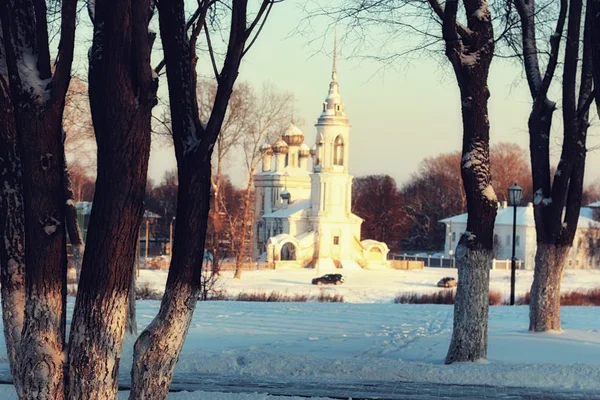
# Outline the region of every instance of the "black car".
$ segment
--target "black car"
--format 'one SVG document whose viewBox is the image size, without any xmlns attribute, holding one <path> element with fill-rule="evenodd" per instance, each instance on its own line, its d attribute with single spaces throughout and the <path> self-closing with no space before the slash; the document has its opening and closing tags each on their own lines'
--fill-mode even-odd
<svg viewBox="0 0 600 400">
<path fill-rule="evenodd" d="M 312 279 L 312 284 L 317 285 L 330 284 L 339 285 L 344 282 L 344 277 L 340 274 L 329 274 L 316 278 Z"/>
<path fill-rule="evenodd" d="M 457 282 L 455 278 L 451 277 L 445 277 L 441 279 L 437 284 L 438 287 L 447 288 L 457 287 Z"/>
</svg>

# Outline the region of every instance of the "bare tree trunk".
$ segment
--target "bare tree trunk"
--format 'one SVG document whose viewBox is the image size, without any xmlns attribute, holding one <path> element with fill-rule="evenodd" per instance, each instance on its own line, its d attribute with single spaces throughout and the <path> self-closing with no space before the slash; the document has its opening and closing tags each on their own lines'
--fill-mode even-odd
<svg viewBox="0 0 600 400">
<path fill-rule="evenodd" d="M 536 40 L 536 17 L 535 0 L 518 0 L 514 3 L 521 19 L 525 69 L 533 102 L 532 111 L 528 120 L 534 195 L 534 211 L 537 239 L 534 278 L 531 289 L 530 316 L 529 330 L 533 331 L 560 330 L 560 282 L 565 260 L 572 245 L 578 223 L 581 201 L 586 152 L 585 148 L 592 80 L 591 75 L 591 12 L 586 16 L 583 58 L 578 101 L 575 96 L 576 90 L 582 4 L 582 0 L 561 0 L 555 32 L 550 39 L 550 52 L 546 69 L 543 77 L 539 68 Z M 552 119 L 555 104 L 546 97 L 558 63 L 560 42 L 569 11 L 563 80 L 563 105 L 564 137 L 561 158 L 553 181 L 550 172 L 550 138 Z"/>
<path fill-rule="evenodd" d="M 451 345 L 446 360 L 446 364 L 461 361 L 474 361 L 487 358 L 488 315 L 489 301 L 488 297 L 489 287 L 489 272 L 491 264 L 491 252 L 474 250 L 469 252 L 468 258 L 459 257 L 457 253 L 456 261 L 458 268 L 458 285 L 454 310 L 454 326 Z M 468 237 L 462 236 L 458 245 L 460 249 L 468 246 Z M 483 289 L 487 289 L 484 293 Z"/>
<path fill-rule="evenodd" d="M 0 243 L 0 283 L 2 302 L 2 313 L 5 339 L 11 374 L 14 377 L 18 376 L 18 350 L 20 342 L 24 316 L 25 292 L 25 230 L 23 192 L 21 173 L 22 165 L 17 147 L 16 130 L 13 110 L 8 91 L 8 83 L 0 73 L 0 235 L 3 239 Z M 22 391 L 20 379 L 13 379 L 18 393 Z M 2 55 L 3 45 L 0 39 L 0 71 L 4 70 L 2 63 Z"/>
<path fill-rule="evenodd" d="M 247 232 L 248 232 L 247 223 L 249 219 L 250 215 L 251 201 L 250 190 L 252 186 L 253 182 L 252 175 L 254 170 L 250 170 L 248 183 L 244 197 L 244 207 L 243 218 L 241 222 L 241 231 L 238 236 L 239 238 L 239 242 L 238 251 L 236 257 L 236 268 L 234 276 L 235 279 L 241 279 L 243 270 L 243 263 L 245 256 L 246 245 L 245 247 Z"/>
<path fill-rule="evenodd" d="M 180 0 L 158 2 L 160 28 L 163 45 L 169 89 L 172 127 L 179 177 L 177 216 L 173 254 L 166 286 L 159 314 L 142 333 L 135 344 L 130 399 L 166 399 L 176 363 L 182 348 L 200 292 L 201 274 L 210 204 L 211 172 L 211 155 L 222 125 L 232 90 L 245 49 L 246 40 L 265 15 L 265 10 L 273 4 L 270 0 L 264 0 L 254 21 L 247 27 L 247 0 L 233 0 L 228 10 L 231 14 L 229 41 L 223 67 L 217 77 L 218 87 L 210 117 L 206 126 L 200 123 L 196 94 L 195 55 L 195 41 L 204 24 L 207 11 L 213 1 L 199 1 L 200 15 L 190 41 L 187 34 L 184 2 Z"/>
<path fill-rule="evenodd" d="M 66 277 L 65 206 L 61 123 L 73 54 L 76 1 L 68 0 L 62 3 L 61 36 L 56 68 L 51 74 L 45 2 L 22 1 L 18 2 L 0 1 L 0 20 L 3 49 L 0 53 L 3 103 L 13 110 L 4 113 L 13 115 L 16 148 L 8 149 L 20 153 L 12 162 L 21 160 L 22 192 L 23 196 L 26 286 L 24 304 L 16 305 L 15 317 L 20 319 L 20 308 L 24 307 L 22 336 L 19 343 L 10 343 L 13 352 L 18 345 L 18 367 L 12 369 L 18 395 L 25 398 L 63 398 L 63 350 L 65 334 Z M 3 300 L 20 300 L 21 293 L 6 293 L 12 288 L 19 291 L 22 280 L 20 260 L 8 261 L 12 267 L 3 271 L 16 278 L 6 277 L 7 282 L 16 283 L 3 288 Z M 23 238 L 13 237 L 24 232 L 20 228 L 7 231 L 11 235 L 4 239 L 11 244 L 22 243 Z M 19 219 L 19 209 L 17 214 L 6 221 L 14 224 Z M 15 328 L 14 321 L 8 327 Z M 15 340 L 14 332 L 9 336 Z M 30 60 L 37 60 L 33 65 Z"/>
<path fill-rule="evenodd" d="M 439 3 L 433 3 L 434 11 L 443 16 L 443 37 L 446 44 L 446 54 L 454 69 L 460 91 L 463 128 L 461 174 L 466 195 L 468 215 L 466 232 L 462 235 L 456 250 L 456 261 L 459 277 L 455 307 L 452 339 L 445 362 L 449 363 L 485 359 L 487 355 L 487 345 L 489 270 L 492 265 L 494 223 L 496 215 L 497 199 L 491 184 L 489 145 L 488 99 L 490 95 L 487 84 L 488 74 L 494 50 L 494 39 L 490 12 L 485 1 L 475 0 L 463 0 L 468 18 L 468 28 L 458 24 L 456 19 L 458 0 L 448 0 L 443 11 L 439 10 Z"/>
<path fill-rule="evenodd" d="M 564 268 L 564 263 L 570 249 L 570 247 L 562 247 L 538 243 L 535 259 L 536 269 L 530 295 L 530 331 L 560 330 L 560 288 L 561 274 Z"/>
<path fill-rule="evenodd" d="M 158 315 L 153 321 L 141 334 L 134 347 L 134 364 L 132 370 L 132 382 L 131 399 L 166 399 L 176 363 L 191 321 L 196 303 L 200 295 L 200 278 L 203 256 L 205 234 L 207 225 L 210 200 L 210 164 L 206 163 L 202 169 L 205 175 L 199 177 L 195 168 L 190 168 L 186 171 L 180 171 L 177 217 L 173 254 L 166 288 Z M 205 232 L 203 236 L 194 235 L 195 231 Z M 167 72 L 169 64 L 167 60 Z"/>
<path fill-rule="evenodd" d="M 150 144 L 151 111 L 156 101 L 157 80 L 153 78 L 150 63 L 151 38 L 147 29 L 151 11 L 149 0 L 116 1 L 100 0 L 95 2 L 94 15 L 94 38 L 90 52 L 89 81 L 90 104 L 98 149 L 98 172 L 94 201 L 89 224 L 88 243 L 84 257 L 81 278 L 71 327 L 69 345 L 68 398 L 87 399 L 91 398 L 106 399 L 116 398 L 118 369 L 125 328 L 139 230 L 142 218 Z"/>
<path fill-rule="evenodd" d="M 73 251 L 73 262 L 76 273 L 76 280 L 78 284 L 81 271 L 81 265 L 84 246 L 82 236 L 77 217 L 77 210 L 70 175 L 66 163 L 66 158 L 65 160 L 64 171 L 65 195 L 67 200 L 66 203 L 66 218 L 65 222 L 68 235 Z"/>
</svg>

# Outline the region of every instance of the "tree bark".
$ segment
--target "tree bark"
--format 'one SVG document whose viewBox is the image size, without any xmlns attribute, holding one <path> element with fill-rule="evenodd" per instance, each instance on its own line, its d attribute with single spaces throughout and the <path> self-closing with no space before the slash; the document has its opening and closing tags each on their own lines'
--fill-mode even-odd
<svg viewBox="0 0 600 400">
<path fill-rule="evenodd" d="M 61 123 L 73 55 L 76 1 L 70 0 L 62 2 L 61 19 L 61 36 L 55 72 L 51 74 L 45 3 L 32 1 L 12 2 L 4 0 L 0 2 L 0 20 L 3 49 L 0 53 L 3 103 L 12 108 L 14 127 L 16 145 L 7 151 L 16 151 L 21 161 L 22 192 L 23 196 L 25 256 L 25 302 L 16 308 L 15 315 L 19 319 L 20 308 L 24 307 L 23 326 L 20 343 L 9 344 L 13 352 L 17 348 L 19 366 L 11 366 L 18 396 L 26 398 L 63 398 L 63 350 L 65 333 L 66 271 L 65 230 L 64 226 L 65 206 L 63 166 L 63 152 Z M 18 260 L 9 263 L 14 268 L 6 269 L 6 280 L 15 284 L 12 288 L 20 291 L 21 271 Z M 23 243 L 21 228 L 8 232 L 7 244 Z M 12 285 L 7 285 L 3 300 L 21 301 L 20 292 L 8 293 Z M 8 217 L 7 224 L 16 222 Z M 14 331 L 10 336 L 15 340 Z"/>
<path fill-rule="evenodd" d="M 550 245 L 538 243 L 535 259 L 536 271 L 530 294 L 530 330 L 538 332 L 552 330 L 560 330 L 560 282 L 565 260 L 571 247 Z"/>
<path fill-rule="evenodd" d="M 446 54 L 453 67 L 460 91 L 463 131 L 461 174 L 466 195 L 468 216 L 466 231 L 459 241 L 456 251 L 456 261 L 459 277 L 455 307 L 453 331 L 451 342 L 445 363 L 474 361 L 487 358 L 487 347 L 489 270 L 492 265 L 494 220 L 496 216 L 497 200 L 491 184 L 489 145 L 488 99 L 490 95 L 487 80 L 494 49 L 494 39 L 490 12 L 485 1 L 473 0 L 463 0 L 468 18 L 468 28 L 458 25 L 456 20 L 458 0 L 448 0 L 443 13 L 443 37 L 446 44 Z"/>
<path fill-rule="evenodd" d="M 16 130 L 13 108 L 9 98 L 7 78 L 1 72 L 6 69 L 0 66 L 0 236 L 5 239 L 0 243 L 0 283 L 2 302 L 2 313 L 5 339 L 11 374 L 14 377 L 18 376 L 18 351 L 23 327 L 25 296 L 25 223 L 21 165 L 21 161 L 17 147 Z M 13 379 L 18 393 L 22 391 L 20 379 Z M 0 39 L 0 64 L 4 63 L 2 53 L 3 46 Z"/>
<path fill-rule="evenodd" d="M 94 36 L 89 58 L 89 97 L 98 150 L 97 155 L 98 172 L 93 206 L 89 222 L 87 247 L 84 255 L 81 278 L 70 333 L 69 348 L 68 397 L 80 399 L 92 398 L 105 399 L 116 398 L 118 369 L 124 333 L 139 230 L 142 218 L 150 144 L 151 111 L 156 102 L 157 79 L 153 78 L 150 62 L 151 38 L 149 34 L 150 2 L 145 0 L 123 0 L 117 1 L 99 0 L 94 3 Z"/>
</svg>

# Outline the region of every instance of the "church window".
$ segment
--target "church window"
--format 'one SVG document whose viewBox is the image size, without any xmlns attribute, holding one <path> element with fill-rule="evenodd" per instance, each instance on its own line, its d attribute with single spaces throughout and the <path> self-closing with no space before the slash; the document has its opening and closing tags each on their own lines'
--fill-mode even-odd
<svg viewBox="0 0 600 400">
<path fill-rule="evenodd" d="M 335 245 L 339 245 L 339 236 L 334 236 L 333 239 L 333 244 Z"/>
<path fill-rule="evenodd" d="M 338 135 L 334 142 L 334 165 L 343 165 L 344 162 L 343 157 L 344 159 L 344 143 L 343 139 L 341 135 Z"/>
</svg>

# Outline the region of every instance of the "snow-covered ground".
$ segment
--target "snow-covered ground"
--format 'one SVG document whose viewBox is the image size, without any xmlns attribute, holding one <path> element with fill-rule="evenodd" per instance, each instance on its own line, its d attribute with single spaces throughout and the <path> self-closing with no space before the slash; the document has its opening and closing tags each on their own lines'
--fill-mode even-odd
<svg viewBox="0 0 600 400">
<path fill-rule="evenodd" d="M 457 277 L 457 270 L 446 268 L 426 268 L 422 270 L 341 270 L 346 282 L 338 287 L 323 288 L 311 285 L 311 279 L 318 275 L 313 269 L 292 269 L 244 271 L 241 280 L 233 279 L 233 271 L 224 271 L 218 285 L 232 297 L 241 292 L 262 291 L 266 292 L 277 291 L 283 293 L 317 295 L 323 290 L 333 293 L 342 294 L 346 303 L 390 303 L 400 292 L 411 292 L 424 293 L 437 291 L 436 283 L 443 277 L 448 276 Z M 561 288 L 563 292 L 600 287 L 600 270 L 567 270 Z M 167 271 L 141 270 L 138 285 L 147 284 L 156 291 L 163 291 L 167 276 Z M 510 270 L 491 270 L 490 289 L 501 293 L 508 297 L 510 292 Z M 533 278 L 533 271 L 519 269 L 516 274 L 516 296 L 522 296 L 529 291 Z"/>
<path fill-rule="evenodd" d="M 327 383 L 345 381 L 428 382 L 458 384 L 537 387 L 600 391 L 600 307 L 562 307 L 563 331 L 558 333 L 534 334 L 527 331 L 528 307 L 490 306 L 488 361 L 443 365 L 451 334 L 453 307 L 440 305 L 403 305 L 390 302 L 400 292 L 421 292 L 438 290 L 434 285 L 442 276 L 455 276 L 455 270 L 426 269 L 422 271 L 345 271 L 346 283 L 337 287 L 316 288 L 309 283 L 315 272 L 304 270 L 262 271 L 244 272 L 242 280 L 232 280 L 225 272 L 222 284 L 230 294 L 260 290 L 318 294 L 320 290 L 344 294 L 346 303 L 259 303 L 224 301 L 198 303 L 186 343 L 176 369 L 176 374 L 208 374 L 289 380 L 296 379 Z M 600 271 L 567 271 L 562 290 L 600 287 Z M 171 398 L 181 400 L 204 398 L 218 400 L 273 400 L 278 398 L 260 394 L 197 393 L 174 393 Z M 138 301 L 138 323 L 141 331 L 158 312 L 160 301 Z M 123 349 L 120 374 L 127 375 L 131 362 L 134 337 L 127 337 Z M 166 273 L 158 271 L 141 271 L 140 282 L 149 282 L 158 289 L 164 285 Z M 508 271 L 492 271 L 492 288 L 508 294 Z M 531 272 L 519 271 L 517 288 L 521 295 L 527 291 L 532 278 Z M 0 337 L 0 364 L 6 364 L 5 345 Z M 11 398 L 11 387 L 1 387 L 0 398 Z M 69 299 L 69 308 L 73 308 L 73 299 Z"/>
</svg>

